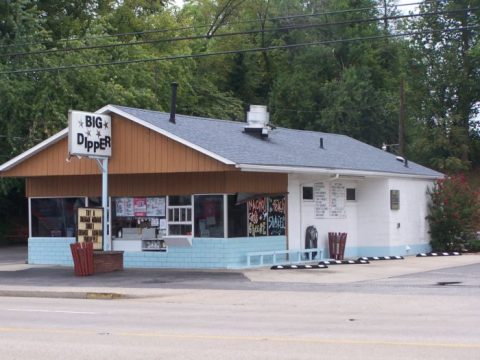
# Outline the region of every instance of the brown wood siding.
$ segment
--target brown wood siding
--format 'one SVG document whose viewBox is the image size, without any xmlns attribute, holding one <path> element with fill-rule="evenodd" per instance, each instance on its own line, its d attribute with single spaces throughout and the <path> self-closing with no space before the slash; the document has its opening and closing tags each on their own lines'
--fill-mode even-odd
<svg viewBox="0 0 480 360">
<path fill-rule="evenodd" d="M 158 133 L 114 114 L 112 120 L 112 157 L 109 162 L 109 174 L 141 174 L 192 172 L 206 172 L 237 171 L 236 167 L 225 164 Z M 68 139 L 64 138 L 9 170 L 5 171 L 0 175 L 8 177 L 26 177 L 72 175 L 93 175 L 101 173 L 95 161 L 90 159 L 71 157 L 70 162 L 66 161 L 68 150 Z"/>
<path fill-rule="evenodd" d="M 143 196 L 172 195 L 245 192 L 258 193 L 287 193 L 288 174 L 256 173 L 238 172 L 234 174 L 227 172 L 206 172 L 204 173 L 195 173 L 115 175 L 109 176 L 109 196 Z M 101 196 L 101 175 L 87 176 L 60 176 L 34 177 L 27 179 L 26 190 L 26 196 L 31 197 L 68 196 Z"/>
<path fill-rule="evenodd" d="M 47 197 L 82 196 L 101 196 L 101 190 L 102 186 L 101 181 L 101 175 L 96 176 L 69 176 L 35 177 L 27 178 L 26 185 L 26 197 Z"/>
</svg>

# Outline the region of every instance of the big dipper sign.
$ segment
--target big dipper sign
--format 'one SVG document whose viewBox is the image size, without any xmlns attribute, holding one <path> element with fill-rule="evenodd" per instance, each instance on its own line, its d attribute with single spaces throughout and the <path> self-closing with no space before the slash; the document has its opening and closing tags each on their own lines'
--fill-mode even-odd
<svg viewBox="0 0 480 360">
<path fill-rule="evenodd" d="M 80 111 L 69 111 L 69 154 L 74 155 L 90 157 L 111 157 L 111 117 L 108 115 L 101 115 L 93 113 L 89 113 Z"/>
</svg>

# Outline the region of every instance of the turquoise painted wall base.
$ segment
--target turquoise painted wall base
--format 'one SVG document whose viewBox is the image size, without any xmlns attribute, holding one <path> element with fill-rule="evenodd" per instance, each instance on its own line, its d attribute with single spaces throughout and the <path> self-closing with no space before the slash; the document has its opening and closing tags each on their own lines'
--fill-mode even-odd
<svg viewBox="0 0 480 360">
<path fill-rule="evenodd" d="M 273 251 L 286 250 L 286 236 L 272 236 L 270 237 L 238 238 L 219 239 L 215 238 L 192 238 L 192 247 L 170 248 L 165 252 L 142 251 L 138 252 L 124 252 L 124 268 L 164 268 L 215 269 L 240 268 L 246 266 L 248 252 Z M 30 238 L 28 244 L 28 263 L 33 264 L 42 264 L 74 266 L 69 245 L 75 242 L 75 238 Z"/>
</svg>

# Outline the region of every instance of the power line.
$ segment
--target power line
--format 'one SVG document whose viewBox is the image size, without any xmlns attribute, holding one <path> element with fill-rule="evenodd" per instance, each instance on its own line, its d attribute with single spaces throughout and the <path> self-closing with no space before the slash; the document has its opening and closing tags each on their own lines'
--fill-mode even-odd
<svg viewBox="0 0 480 360">
<path fill-rule="evenodd" d="M 314 28 L 332 26 L 358 24 L 380 21 L 391 20 L 439 15 L 447 13 L 454 13 L 463 12 L 467 10 L 475 10 L 480 9 L 479 7 L 468 9 L 460 9 L 436 12 L 421 13 L 415 14 L 387 16 L 370 18 L 328 23 L 314 24 L 299 24 L 285 27 L 275 28 L 268 28 L 235 32 L 231 32 L 216 34 L 199 35 L 161 39 L 157 39 L 138 41 L 126 43 L 120 43 L 96 45 L 60 49 L 46 50 L 0 54 L 0 58 L 5 57 L 14 57 L 38 55 L 48 55 L 63 52 L 71 52 L 89 50 L 114 48 L 119 47 L 171 42 L 191 40 L 208 39 L 212 38 L 245 35 L 250 35 L 260 33 L 297 30 L 302 29 Z"/>
<path fill-rule="evenodd" d="M 213 25 L 196 25 L 186 27 L 149 30 L 121 33 L 106 35 L 87 37 L 75 37 L 56 40 L 55 43 L 70 42 L 82 40 L 81 41 L 101 39 L 107 38 L 132 36 L 147 34 L 161 33 L 177 31 L 190 30 L 206 28 L 209 28 Z M 351 9 L 329 11 L 310 14 L 301 14 L 282 16 L 267 18 L 267 21 L 296 19 L 297 18 L 314 17 L 324 15 L 331 15 L 351 13 L 354 12 L 369 11 L 373 9 L 382 9 L 381 5 L 376 7 L 370 7 Z M 17 47 L 31 45 L 39 45 L 52 43 L 51 39 L 45 41 L 22 43 L 18 44 L 0 45 L 0 49 L 4 48 Z M 431 1 L 417 2 L 393 5 L 396 8 L 406 6 L 419 5 L 425 3 L 439 3 L 444 0 L 433 0 Z M 229 23 L 232 25 L 244 24 L 261 21 L 261 19 L 254 19 Z"/>
<path fill-rule="evenodd" d="M 288 49 L 311 46 L 363 41 L 368 40 L 375 40 L 389 38 L 394 38 L 432 33 L 438 33 L 451 32 L 463 30 L 471 30 L 480 28 L 480 25 L 474 26 L 459 27 L 440 30 L 432 30 L 416 31 L 385 35 L 380 35 L 355 38 L 330 40 L 284 45 L 273 46 L 257 48 L 242 49 L 204 53 L 185 55 L 177 55 L 146 59 L 123 60 L 110 62 L 72 65 L 39 68 L 4 71 L 0 72 L 0 75 L 37 73 L 41 72 L 60 71 L 75 69 L 110 66 L 153 62 L 166 61 L 170 61 L 182 59 L 187 59 L 202 58 L 212 56 L 228 55 L 244 53 L 262 52 L 275 50 Z"/>
</svg>

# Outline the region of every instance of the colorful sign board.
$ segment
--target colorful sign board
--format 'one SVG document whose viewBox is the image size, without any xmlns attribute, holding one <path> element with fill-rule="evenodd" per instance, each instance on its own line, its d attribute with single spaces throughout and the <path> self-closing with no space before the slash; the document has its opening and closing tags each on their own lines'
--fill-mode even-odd
<svg viewBox="0 0 480 360">
<path fill-rule="evenodd" d="M 102 115 L 98 114 L 71 110 L 68 115 L 69 127 L 68 146 L 69 154 L 78 156 L 106 158 L 111 157 L 112 142 L 111 135 L 111 117 L 108 115 Z"/>
<path fill-rule="evenodd" d="M 133 202 L 134 216 L 137 217 L 145 217 L 147 214 L 147 203 L 146 198 L 141 198 L 135 197 L 137 198 L 133 198 Z"/>
<path fill-rule="evenodd" d="M 252 237 L 259 236 L 274 236 L 285 235 L 286 231 L 286 198 L 283 196 L 265 197 L 260 197 L 248 200 L 247 202 L 248 232 L 248 236 Z"/>
<path fill-rule="evenodd" d="M 286 221 L 286 200 L 285 196 L 280 196 L 276 197 L 268 197 L 268 235 L 271 236 L 285 235 Z"/>
<path fill-rule="evenodd" d="M 268 212 L 267 207 L 267 198 L 263 197 L 248 200 L 247 204 L 248 218 L 248 236 L 267 236 L 267 216 Z"/>
<path fill-rule="evenodd" d="M 103 208 L 95 208 L 78 208 L 77 213 L 77 242 L 81 243 L 84 242 L 93 242 L 93 250 L 103 250 Z"/>
</svg>

